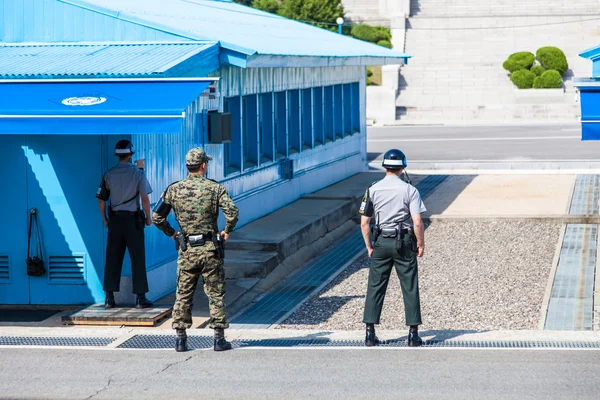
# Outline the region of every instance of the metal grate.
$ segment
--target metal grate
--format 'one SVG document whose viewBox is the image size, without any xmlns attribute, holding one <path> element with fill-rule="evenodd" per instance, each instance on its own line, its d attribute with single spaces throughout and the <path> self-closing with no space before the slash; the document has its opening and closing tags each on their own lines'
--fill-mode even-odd
<svg viewBox="0 0 600 400">
<path fill-rule="evenodd" d="M 175 343 L 175 335 L 136 335 L 119 345 L 118 348 L 153 349 L 166 349 L 173 348 Z M 213 337 L 205 336 L 188 336 L 187 344 L 189 349 L 205 349 L 213 347 Z"/>
<path fill-rule="evenodd" d="M 9 259 L 8 255 L 0 255 L 0 282 L 6 282 L 10 281 Z"/>
<path fill-rule="evenodd" d="M 577 175 L 569 212 L 572 215 L 597 215 L 598 213 L 600 190 L 600 175 Z"/>
<path fill-rule="evenodd" d="M 99 338 L 91 337 L 87 338 L 83 337 L 26 337 L 0 336 L 0 345 L 6 345 L 49 346 L 73 346 L 96 347 L 103 347 L 113 342 L 117 338 Z"/>
<path fill-rule="evenodd" d="M 541 341 L 471 341 L 449 340 L 425 340 L 423 347 L 428 348 L 491 348 L 537 349 L 570 348 L 574 349 L 581 348 L 600 348 L 600 342 L 563 342 Z M 278 348 L 338 347 L 364 347 L 364 341 L 360 340 L 299 339 L 271 339 L 249 340 L 240 339 L 232 341 L 232 348 L 253 348 L 257 347 Z M 155 335 L 136 335 L 119 346 L 119 348 L 152 349 L 170 349 L 174 347 L 175 336 Z M 213 347 L 213 337 L 199 336 L 188 336 L 188 349 L 208 349 Z M 379 347 L 407 347 L 407 341 L 404 339 L 382 340 Z"/>
<path fill-rule="evenodd" d="M 60 284 L 85 284 L 84 273 L 85 262 L 84 261 L 84 255 L 78 255 L 72 256 L 49 256 L 49 283 Z"/>
<path fill-rule="evenodd" d="M 597 244 L 598 226 L 586 224 L 568 224 L 566 228 L 549 302 L 544 329 L 551 330 L 592 330 L 594 278 L 597 253 Z"/>
</svg>

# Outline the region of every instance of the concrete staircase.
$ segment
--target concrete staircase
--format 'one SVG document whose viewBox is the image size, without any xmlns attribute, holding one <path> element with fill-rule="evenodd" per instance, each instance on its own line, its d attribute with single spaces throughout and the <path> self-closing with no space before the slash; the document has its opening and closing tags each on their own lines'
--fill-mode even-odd
<svg viewBox="0 0 600 400">
<path fill-rule="evenodd" d="M 355 23 L 366 23 L 372 25 L 390 26 L 389 17 L 380 15 L 380 4 L 379 0 L 342 0 L 345 13 L 345 18 L 347 21 L 351 21 Z"/>
<path fill-rule="evenodd" d="M 401 123 L 458 123 L 470 121 L 490 122 L 547 121 L 576 121 L 579 116 L 578 95 L 572 84 L 572 76 L 588 76 L 591 71 L 590 63 L 576 55 L 583 49 L 597 45 L 600 41 L 600 1 L 576 0 L 570 3 L 565 0 L 546 2 L 539 0 L 500 0 L 496 1 L 464 0 L 411 0 L 411 17 L 407 20 L 405 50 L 414 57 L 402 68 L 397 103 L 397 117 Z M 565 79 L 565 91 L 517 91 L 502 67 L 503 61 L 512 53 L 518 51 L 536 51 L 540 46 L 557 46 L 565 52 L 570 68 Z"/>
</svg>

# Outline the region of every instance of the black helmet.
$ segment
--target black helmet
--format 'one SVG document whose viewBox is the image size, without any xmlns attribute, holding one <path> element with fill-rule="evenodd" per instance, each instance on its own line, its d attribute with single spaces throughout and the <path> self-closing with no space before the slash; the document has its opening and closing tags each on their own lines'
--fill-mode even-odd
<svg viewBox="0 0 600 400">
<path fill-rule="evenodd" d="M 117 142 L 117 143 L 115 147 L 115 155 L 119 156 L 128 155 L 132 155 L 136 153 L 133 149 L 133 144 L 128 140 L 124 139 Z"/>
<path fill-rule="evenodd" d="M 384 168 L 394 170 L 408 167 L 407 166 L 406 157 L 403 152 L 397 149 L 389 149 L 385 154 L 383 158 L 382 165 Z"/>
</svg>

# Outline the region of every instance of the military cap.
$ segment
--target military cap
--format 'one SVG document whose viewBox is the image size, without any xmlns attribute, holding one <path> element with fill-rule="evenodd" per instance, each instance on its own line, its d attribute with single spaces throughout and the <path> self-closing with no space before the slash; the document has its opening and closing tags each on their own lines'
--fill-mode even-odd
<svg viewBox="0 0 600 400">
<path fill-rule="evenodd" d="M 204 150 L 200 147 L 196 147 L 188 151 L 186 155 L 186 165 L 199 165 L 213 159 L 212 157 L 208 156 Z"/>
</svg>

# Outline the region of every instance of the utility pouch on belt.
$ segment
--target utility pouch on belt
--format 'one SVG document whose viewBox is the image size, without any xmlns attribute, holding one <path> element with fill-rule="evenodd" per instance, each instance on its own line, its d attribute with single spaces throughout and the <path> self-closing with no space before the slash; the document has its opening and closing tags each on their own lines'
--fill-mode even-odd
<svg viewBox="0 0 600 400">
<path fill-rule="evenodd" d="M 398 234 L 396 236 L 395 244 L 395 248 L 397 252 L 401 252 L 402 251 L 403 243 L 403 236 L 401 232 L 398 232 Z"/>
<path fill-rule="evenodd" d="M 218 235 L 215 235 L 215 239 L 214 243 L 217 255 L 219 259 L 224 259 L 225 254 L 224 243 L 220 234 L 216 234 Z"/>
<path fill-rule="evenodd" d="M 180 248 L 183 252 L 187 251 L 187 243 L 185 237 L 186 236 L 182 233 L 180 232 L 175 236 L 176 242 L 176 249 L 178 252 Z"/>
<path fill-rule="evenodd" d="M 415 233 L 413 229 L 411 232 L 412 244 L 412 248 L 414 252 L 417 252 L 418 249 L 417 238 Z"/>
<path fill-rule="evenodd" d="M 206 243 L 206 239 L 204 234 L 201 234 L 197 235 L 192 235 L 188 237 L 188 242 L 191 247 L 197 247 L 202 246 Z"/>
<path fill-rule="evenodd" d="M 135 220 L 135 225 L 137 230 L 143 230 L 145 226 L 145 222 L 146 218 L 144 211 L 140 210 L 136 212 L 135 212 L 134 216 Z"/>
</svg>

